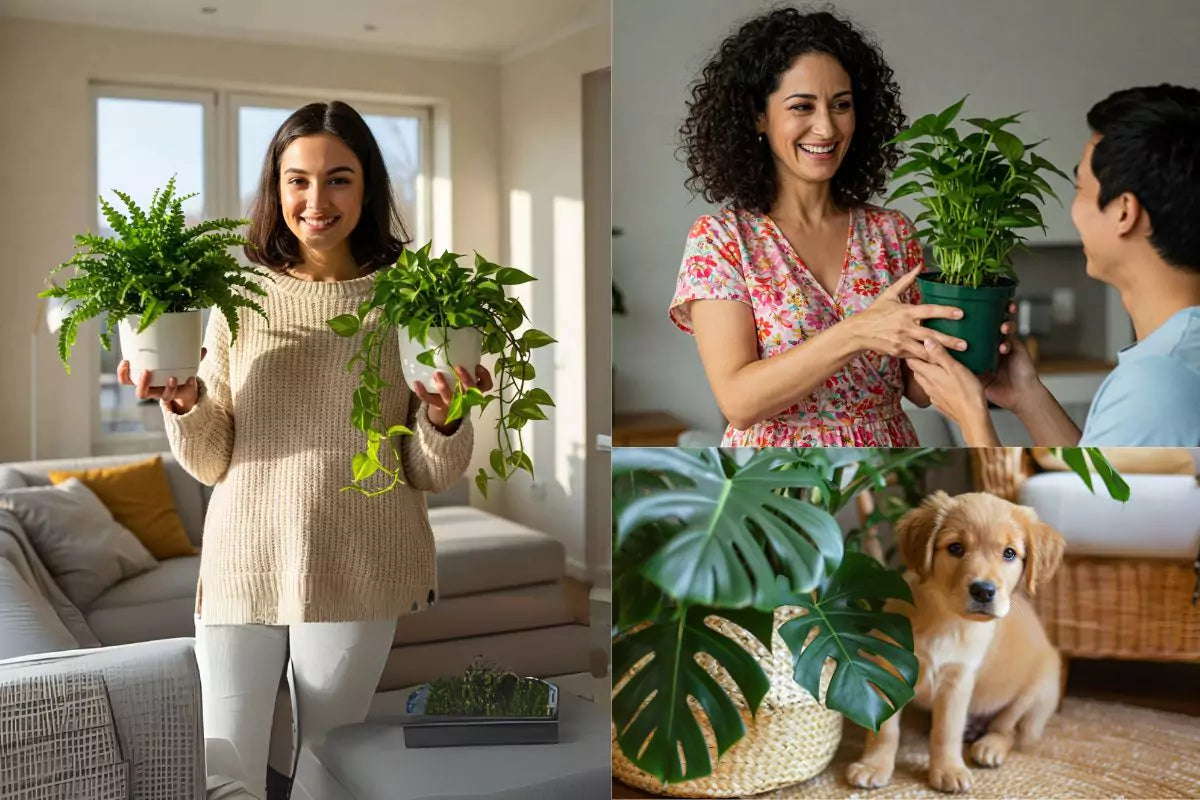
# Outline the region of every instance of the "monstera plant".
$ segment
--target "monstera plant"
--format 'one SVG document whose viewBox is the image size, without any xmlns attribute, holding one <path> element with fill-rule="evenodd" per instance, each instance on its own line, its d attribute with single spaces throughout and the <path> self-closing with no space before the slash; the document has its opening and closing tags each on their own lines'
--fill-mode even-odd
<svg viewBox="0 0 1200 800">
<path fill-rule="evenodd" d="M 940 455 L 936 449 L 822 449 L 710 450 L 621 448 L 613 450 L 613 719 L 617 746 L 630 762 L 665 785 L 710 775 L 714 761 L 690 702 L 703 709 L 719 758 L 745 736 L 746 728 L 735 702 L 696 657 L 704 653 L 727 673 L 753 716 L 771 687 L 763 669 L 749 651 L 705 621 L 717 616 L 745 630 L 770 650 L 777 609 L 790 606 L 803 612 L 778 627 L 794 664 L 793 680 L 828 707 L 872 731 L 912 699 L 918 671 L 909 619 L 882 609 L 888 599 L 913 600 L 902 574 L 854 548 L 855 532 L 845 537 L 834 516 L 862 491 L 900 485 L 905 496 L 881 505 L 878 514 L 893 520 L 924 493 L 918 477 Z M 1063 448 L 1063 459 L 1091 486 L 1088 460 L 1116 499 L 1128 499 L 1128 489 L 1097 449 Z M 824 692 L 822 674 L 831 659 L 836 667 Z"/>
</svg>

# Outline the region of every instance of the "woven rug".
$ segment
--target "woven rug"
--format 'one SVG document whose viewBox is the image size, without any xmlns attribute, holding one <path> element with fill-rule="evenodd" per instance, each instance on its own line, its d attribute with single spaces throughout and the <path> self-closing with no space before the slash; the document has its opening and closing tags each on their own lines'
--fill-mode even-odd
<svg viewBox="0 0 1200 800">
<path fill-rule="evenodd" d="M 1067 697 L 1061 709 L 1047 725 L 1043 739 L 1026 751 L 1015 750 L 1000 768 L 986 769 L 971 765 L 973 785 L 966 798 L 1200 798 L 1200 718 L 1107 702 Z M 855 789 L 844 781 L 845 767 L 861 755 L 865 733 L 857 726 L 847 723 L 843 740 L 832 764 L 822 774 L 802 784 L 760 796 L 775 798 L 861 798 L 872 800 L 899 798 L 951 798 L 927 785 L 928 753 L 927 718 L 911 713 L 903 723 L 903 734 L 894 777 L 888 786 L 872 790 Z"/>
</svg>

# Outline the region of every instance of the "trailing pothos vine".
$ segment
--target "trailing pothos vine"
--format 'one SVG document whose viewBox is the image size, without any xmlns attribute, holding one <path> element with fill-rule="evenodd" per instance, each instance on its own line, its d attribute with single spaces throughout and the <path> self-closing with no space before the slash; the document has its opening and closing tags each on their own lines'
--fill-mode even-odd
<svg viewBox="0 0 1200 800">
<path fill-rule="evenodd" d="M 547 419 L 543 407 L 555 405 L 546 390 L 528 385 L 537 375 L 531 360 L 532 350 L 553 344 L 554 338 L 531 326 L 517 333 L 530 320 L 520 300 L 506 295 L 505 287 L 527 283 L 536 279 L 515 268 L 494 264 L 476 253 L 472 269 L 457 264 L 462 255 L 450 252 L 430 258 L 430 243 L 417 250 L 404 250 L 394 267 L 377 272 L 372 296 L 360 304 L 355 314 L 343 314 L 328 321 L 332 329 L 344 338 L 362 334 L 360 349 L 347 364 L 347 370 L 359 369 L 359 385 L 354 394 L 351 424 L 367 437 L 366 448 L 354 455 L 352 465 L 354 484 L 344 487 L 373 497 L 390 491 L 403 481 L 396 437 L 413 434 L 402 422 L 382 419 L 381 394 L 388 385 L 382 378 L 382 363 L 393 354 L 399 332 L 429 348 L 416 357 L 425 366 L 434 367 L 436 355 L 449 353 L 448 336 L 453 330 L 474 329 L 480 334 L 482 356 L 496 355 L 495 371 L 496 393 L 487 395 L 475 387 L 465 387 L 455 374 L 455 388 L 446 419 L 449 423 L 467 416 L 474 407 L 484 409 L 497 402 L 496 441 L 489 458 L 490 471 L 480 467 L 474 481 L 485 497 L 490 480 L 506 480 L 520 470 L 533 476 L 533 463 L 524 449 L 523 429 L 528 422 Z M 362 484 L 378 473 L 388 475 L 390 482 L 371 490 Z M 385 442 L 393 455 L 390 467 L 379 456 Z M 376 317 L 374 325 L 365 324 L 372 313 Z"/>
</svg>

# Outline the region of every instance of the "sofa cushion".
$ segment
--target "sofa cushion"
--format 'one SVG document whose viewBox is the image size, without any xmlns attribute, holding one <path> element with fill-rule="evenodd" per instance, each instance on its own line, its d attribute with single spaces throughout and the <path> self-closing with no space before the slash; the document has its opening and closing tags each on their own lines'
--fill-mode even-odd
<svg viewBox="0 0 1200 800">
<path fill-rule="evenodd" d="M 4 558 L 0 558 L 0 632 L 0 660 L 24 655 L 74 649 L 79 646 L 75 639 L 63 624 L 48 601 L 22 578 L 13 563 Z"/>
<path fill-rule="evenodd" d="M 102 502 L 77 479 L 70 479 L 55 487 L 27 487 L 0 492 L 0 507 L 10 510 L 19 521 L 41 559 L 65 593 L 77 607 L 84 609 L 102 593 L 121 580 L 154 568 L 158 563 L 130 531 L 117 523 Z"/>
<path fill-rule="evenodd" d="M 200 556 L 196 555 L 170 559 L 160 562 L 156 568 L 118 583 L 99 596 L 90 606 L 89 610 L 156 603 L 163 600 L 184 599 L 194 602 L 199 574 Z"/>
<path fill-rule="evenodd" d="M 1130 500 L 1123 504 L 1110 498 L 1100 482 L 1095 480 L 1096 491 L 1093 495 L 1074 472 L 1049 472 L 1033 476 L 1021 485 L 1017 502 L 1035 509 L 1042 520 L 1062 533 L 1067 543 L 1067 556 L 1105 556 L 1112 557 L 1194 559 L 1200 542 L 1200 488 L 1193 477 L 1182 475 L 1123 474 L 1130 488 Z"/>
<path fill-rule="evenodd" d="M 394 640 L 395 645 L 446 640 L 587 621 L 586 610 L 576 610 L 569 602 L 565 585 L 560 582 L 532 585 L 476 594 L 448 597 L 440 600 L 427 611 L 399 617 Z"/>
<path fill-rule="evenodd" d="M 104 503 L 118 522 L 134 533 L 155 558 L 161 560 L 196 554 L 196 549 L 189 539 L 175 506 L 161 456 L 156 455 L 148 460 L 125 464 L 78 470 L 49 470 L 48 476 L 52 483 L 59 484 L 72 477 L 79 479 Z"/>
<path fill-rule="evenodd" d="M 103 645 L 107 646 L 183 637 L 195 637 L 194 607 L 194 597 L 165 599 L 145 604 L 118 606 L 89 610 L 86 618 L 89 626 Z"/>
<path fill-rule="evenodd" d="M 17 462 L 0 465 L 0 489 L 28 486 L 41 486 L 50 485 L 48 474 L 50 470 L 83 470 L 144 461 L 150 454 L 75 458 Z M 205 511 L 211 488 L 200 483 L 187 473 L 169 451 L 160 454 L 176 508 L 190 540 L 196 545 L 200 545 Z"/>
<path fill-rule="evenodd" d="M 565 549 L 561 543 L 546 534 L 475 508 L 460 506 L 430 509 L 429 516 L 436 543 L 439 596 L 444 598 L 517 586 L 558 581 L 565 572 Z"/>
</svg>

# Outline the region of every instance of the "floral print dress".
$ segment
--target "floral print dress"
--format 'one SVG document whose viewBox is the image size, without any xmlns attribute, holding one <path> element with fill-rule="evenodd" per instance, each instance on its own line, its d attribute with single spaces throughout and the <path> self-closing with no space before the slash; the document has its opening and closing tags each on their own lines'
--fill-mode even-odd
<svg viewBox="0 0 1200 800">
<path fill-rule="evenodd" d="M 670 313 L 672 321 L 686 333 L 692 333 L 690 307 L 693 300 L 718 299 L 745 302 L 754 312 L 760 360 L 779 355 L 842 320 L 867 308 L 886 287 L 923 263 L 923 254 L 907 218 L 899 212 L 865 204 L 851 208 L 847 245 L 839 283 L 831 294 L 823 289 L 770 217 L 734 208 L 700 218 L 690 231 Z M 722 446 L 785 447 L 808 446 L 914 446 L 918 443 L 914 428 L 900 405 L 904 387 L 900 359 L 868 351 L 855 357 L 809 396 L 776 416 L 744 430 L 727 427 Z M 901 299 L 912 304 L 920 301 L 915 284 Z"/>
</svg>

